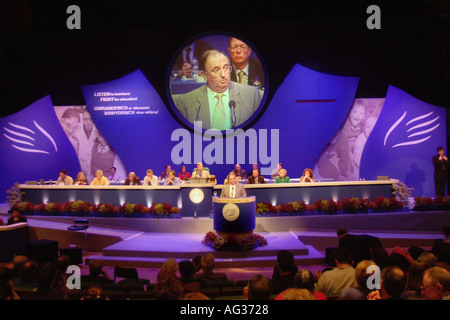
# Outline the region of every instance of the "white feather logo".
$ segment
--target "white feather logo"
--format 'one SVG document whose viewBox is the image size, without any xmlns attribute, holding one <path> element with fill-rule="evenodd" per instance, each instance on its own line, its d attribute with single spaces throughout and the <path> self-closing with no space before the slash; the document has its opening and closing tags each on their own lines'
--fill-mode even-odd
<svg viewBox="0 0 450 320">
<path fill-rule="evenodd" d="M 424 120 L 406 130 L 406 132 L 413 132 L 407 136 L 407 139 L 414 138 L 414 139 L 399 143 L 392 146 L 392 148 L 419 144 L 431 138 L 431 134 L 430 133 L 438 128 L 440 124 L 435 122 L 439 120 L 439 116 L 433 118 L 433 112 L 416 117 L 409 121 L 404 125 L 406 129 L 410 125 L 419 121 Z M 384 139 L 384 146 L 386 146 L 387 139 L 391 134 L 400 124 L 403 121 L 407 114 L 406 110 L 401 117 L 393 124 L 387 132 Z M 420 129 L 420 132 L 415 130 Z M 427 135 L 424 137 L 422 136 Z"/>
<path fill-rule="evenodd" d="M 12 146 L 16 149 L 24 152 L 33 153 L 38 153 L 49 154 L 48 151 L 41 150 L 36 148 L 34 143 L 36 141 L 34 137 L 37 134 L 31 129 L 23 126 L 8 122 L 10 128 L 6 127 L 3 127 L 4 131 L 3 135 L 8 139 L 13 142 Z M 50 134 L 45 130 L 35 121 L 32 121 L 37 129 L 48 138 L 53 145 L 56 153 L 57 151 L 57 146 L 54 140 Z"/>
</svg>

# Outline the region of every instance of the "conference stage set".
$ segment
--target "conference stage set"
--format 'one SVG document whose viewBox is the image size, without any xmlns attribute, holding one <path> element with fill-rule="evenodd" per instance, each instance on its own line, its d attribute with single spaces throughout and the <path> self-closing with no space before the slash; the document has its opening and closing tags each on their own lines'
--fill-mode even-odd
<svg viewBox="0 0 450 320">
<path fill-rule="evenodd" d="M 27 216 L 31 239 L 49 239 L 58 241 L 60 249 L 75 243 L 87 251 L 100 254 L 87 256 L 85 260 L 102 259 L 106 265 L 159 267 L 166 258 L 188 259 L 211 251 L 217 258 L 216 267 L 251 266 L 274 266 L 278 250 L 291 250 L 298 264 L 325 264 L 325 248 L 336 246 L 335 228 L 344 226 L 357 234 L 365 234 L 380 238 L 386 246 L 401 243 L 405 246 L 432 244 L 440 234 L 442 226 L 450 223 L 447 211 L 423 212 L 414 210 L 413 197 L 434 197 L 433 166 L 431 159 L 436 153 L 436 146 L 446 146 L 446 109 L 420 100 L 399 88 L 390 85 L 385 97 L 355 98 L 360 77 L 328 74 L 296 63 L 277 88 L 270 88 L 270 76 L 263 56 L 249 39 L 233 32 L 215 32 L 195 36 L 185 40 L 173 57 L 166 76 L 166 97 L 162 99 L 161 94 L 139 69 L 107 82 L 80 86 L 85 104 L 55 106 L 50 95 L 44 96 L 19 112 L 1 118 L 0 159 L 2 163 L 0 189 L 20 196 L 21 202 L 15 205 Z M 259 245 L 245 250 L 221 250 L 207 245 L 206 237 L 215 231 L 220 235 L 261 236 Z M 221 197 L 222 190 L 229 187 L 227 176 L 238 165 L 247 172 L 240 182 L 245 188 L 246 197 Z M 169 165 L 178 177 L 183 165 L 192 174 L 200 162 L 211 177 L 200 182 L 192 178 L 186 178 L 174 183 L 162 177 Z M 143 181 L 150 168 L 158 180 L 156 185 L 124 185 L 131 171 Z M 62 185 L 56 182 L 62 168 L 75 180 L 82 171 L 89 182 L 84 185 Z M 100 169 L 109 178 L 113 167 L 118 179 L 105 185 L 89 185 Z M 71 235 L 69 228 L 76 219 L 89 219 L 89 228 Z M 299 182 L 306 168 L 312 169 L 315 182 Z M 253 174 L 264 177 L 264 183 L 250 184 L 249 179 Z M 351 200 L 358 202 L 354 210 L 346 210 L 343 205 Z M 2 206 L 1 217 L 8 218 L 9 203 Z M 412 194 L 393 194 L 397 187 Z M 83 209 L 75 209 L 74 204 L 84 205 Z M 376 207 L 381 201 L 385 207 Z"/>
</svg>

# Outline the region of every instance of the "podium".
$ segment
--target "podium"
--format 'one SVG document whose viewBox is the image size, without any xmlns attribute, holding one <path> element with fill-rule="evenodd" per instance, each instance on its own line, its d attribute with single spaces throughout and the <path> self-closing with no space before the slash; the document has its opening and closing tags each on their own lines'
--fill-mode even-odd
<svg viewBox="0 0 450 320">
<path fill-rule="evenodd" d="M 232 233 L 236 235 L 246 235 L 253 232 L 255 228 L 256 214 L 256 200 L 255 196 L 249 196 L 251 197 L 238 198 L 213 197 L 213 226 L 217 233 L 222 236 Z"/>
</svg>

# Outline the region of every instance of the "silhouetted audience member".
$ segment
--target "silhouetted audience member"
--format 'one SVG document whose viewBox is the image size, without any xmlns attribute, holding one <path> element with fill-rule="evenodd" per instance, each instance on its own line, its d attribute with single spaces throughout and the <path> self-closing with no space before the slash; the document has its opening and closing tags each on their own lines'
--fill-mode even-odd
<svg viewBox="0 0 450 320">
<path fill-rule="evenodd" d="M 180 281 L 175 277 L 169 273 L 163 272 L 157 282 L 154 286 L 153 291 L 154 296 L 156 300 L 177 300 L 181 298 L 183 293 L 183 287 Z"/>
<path fill-rule="evenodd" d="M 290 288 L 288 289 L 287 289 L 283 296 L 283 300 L 316 300 L 314 294 L 312 294 L 309 290 L 303 289 Z"/>
<path fill-rule="evenodd" d="M 418 257 L 417 262 L 422 262 L 426 264 L 427 269 L 432 267 L 436 266 L 437 260 L 436 256 L 431 252 L 424 252 Z"/>
<path fill-rule="evenodd" d="M 14 298 L 14 296 L 12 288 L 7 283 L 1 282 L 0 283 L 0 301 L 9 300 L 13 300 Z"/>
<path fill-rule="evenodd" d="M 200 271 L 201 269 L 201 257 L 202 256 L 198 255 L 196 256 L 195 256 L 192 260 L 195 270 L 196 273 Z"/>
<path fill-rule="evenodd" d="M 20 299 L 27 300 L 68 300 L 70 299 L 64 292 L 65 283 L 62 282 L 61 274 L 58 270 L 55 264 L 51 262 L 45 262 L 40 265 L 38 276 L 38 287 L 36 291 L 24 294 Z"/>
<path fill-rule="evenodd" d="M 12 272 L 11 276 L 13 279 L 19 277 L 19 272 L 22 267 L 23 267 L 24 263 L 28 261 L 29 260 L 27 256 L 23 255 L 16 255 L 13 259 L 13 265 Z"/>
<path fill-rule="evenodd" d="M 342 291 L 341 295 L 339 296 L 339 300 L 366 300 L 367 295 L 374 290 L 368 288 L 367 281 L 374 272 L 369 272 L 368 268 L 371 266 L 376 266 L 375 262 L 368 260 L 363 260 L 356 266 L 355 271 L 355 278 L 357 283 L 357 287 L 348 287 Z"/>
<path fill-rule="evenodd" d="M 388 265 L 389 254 L 388 253 L 384 248 L 375 248 L 372 252 L 372 259 L 377 266 L 382 270 Z"/>
<path fill-rule="evenodd" d="M 437 250 L 437 249 L 441 244 L 446 243 L 450 243 L 450 226 L 444 226 L 442 230 L 442 233 L 444 237 L 444 239 L 439 239 L 435 240 L 432 250 L 432 251 L 436 256 Z"/>
<path fill-rule="evenodd" d="M 310 291 L 315 296 L 316 300 L 327 300 L 326 296 L 321 292 L 315 291 L 315 281 L 314 276 L 309 270 L 305 269 L 300 269 L 296 274 L 294 280 L 294 288 L 297 289 L 305 289 Z M 286 292 L 286 290 L 282 292 L 274 299 L 277 300 L 283 300 L 283 297 Z"/>
<path fill-rule="evenodd" d="M 109 283 L 113 283 L 113 280 L 111 280 L 107 273 L 103 270 L 103 262 L 100 260 L 90 260 L 89 263 L 89 275 L 82 275 L 81 277 L 81 281 L 83 282 L 92 283 L 96 283 L 100 286 L 103 287 L 105 284 Z"/>
<path fill-rule="evenodd" d="M 424 249 L 417 246 L 411 246 L 407 251 L 413 260 L 417 260 L 420 255 L 425 251 Z"/>
<path fill-rule="evenodd" d="M 210 253 L 206 253 L 208 254 L 203 255 L 201 259 L 201 265 L 202 267 L 201 272 L 193 276 L 193 279 L 201 280 L 205 286 L 212 286 L 229 281 L 227 275 L 224 273 L 218 273 L 214 272 L 215 260 L 214 255 Z"/>
<path fill-rule="evenodd" d="M 195 275 L 195 270 L 194 266 L 192 262 L 187 260 L 184 260 L 179 262 L 179 267 L 178 267 L 180 274 L 180 280 L 182 284 L 184 294 L 200 291 L 202 290 L 202 284 L 201 280 L 197 279 L 193 279 L 194 273 Z"/>
<path fill-rule="evenodd" d="M 397 266 L 387 266 L 381 273 L 381 289 L 372 292 L 367 296 L 368 300 L 403 300 L 403 293 L 404 293 L 407 281 L 407 278 L 405 274 L 402 269 Z"/>
<path fill-rule="evenodd" d="M 60 255 L 55 261 L 56 267 L 57 265 L 58 270 L 64 274 L 66 274 L 67 268 L 71 265 L 69 256 L 64 255 Z"/>
<path fill-rule="evenodd" d="M 168 275 L 172 276 L 176 278 L 177 277 L 178 265 L 178 264 L 174 258 L 168 258 L 163 264 L 157 276 L 157 280 L 159 281 L 159 278 L 163 275 Z"/>
<path fill-rule="evenodd" d="M 444 243 L 438 246 L 436 253 L 437 262 L 437 266 L 439 266 L 447 270 L 448 271 L 450 271 L 450 243 L 444 242 Z"/>
<path fill-rule="evenodd" d="M 356 281 L 354 268 L 352 267 L 353 263 L 353 257 L 351 251 L 347 248 L 339 248 L 333 252 L 333 256 L 336 266 L 331 270 L 323 272 L 317 269 L 315 276 L 317 282 L 316 285 L 315 290 L 326 294 L 329 293 L 339 294 L 346 288 L 352 286 L 356 286 Z"/>
<path fill-rule="evenodd" d="M 391 254 L 388 259 L 387 265 L 390 266 L 396 266 L 400 268 L 405 274 L 407 274 L 411 264 L 409 260 L 403 255 L 398 253 L 391 253 Z"/>
<path fill-rule="evenodd" d="M 249 281 L 247 285 L 244 289 L 243 296 L 244 294 L 244 299 L 249 300 L 270 300 L 273 289 L 272 284 L 272 280 L 260 274 L 256 274 Z"/>
<path fill-rule="evenodd" d="M 38 262 L 37 262 L 33 260 L 28 260 L 30 261 L 25 262 L 19 271 L 19 277 L 14 280 L 14 286 L 16 287 L 20 287 L 37 288 L 38 286 L 38 278 L 39 266 Z"/>
<path fill-rule="evenodd" d="M 352 252 L 353 258 L 355 264 L 359 263 L 363 258 L 364 254 L 364 251 L 362 243 L 359 237 L 348 233 L 347 229 L 343 228 L 338 228 L 336 232 L 338 237 L 339 237 L 339 248 L 347 248 Z"/>
<path fill-rule="evenodd" d="M 427 264 L 424 262 L 415 261 L 410 267 L 408 272 L 408 276 L 406 289 L 403 296 L 409 299 L 422 299 L 421 289 L 424 271 L 425 272 L 428 268 Z"/>
<path fill-rule="evenodd" d="M 289 288 L 293 288 L 294 284 L 294 279 L 297 272 L 298 268 L 295 264 L 295 260 L 293 255 L 290 251 L 284 250 L 280 250 L 277 254 L 277 264 L 275 265 L 272 277 L 273 293 L 278 294 L 283 291 Z"/>
<path fill-rule="evenodd" d="M 184 298 L 184 300 L 211 300 L 210 298 L 201 292 L 195 291 L 197 292 L 191 292 L 186 294 Z"/>
</svg>

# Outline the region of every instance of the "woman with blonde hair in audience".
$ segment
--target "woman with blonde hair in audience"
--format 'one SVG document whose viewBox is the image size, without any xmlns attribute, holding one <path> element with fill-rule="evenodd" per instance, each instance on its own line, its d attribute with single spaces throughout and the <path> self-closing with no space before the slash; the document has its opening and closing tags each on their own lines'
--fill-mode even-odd
<svg viewBox="0 0 450 320">
<path fill-rule="evenodd" d="M 367 295 L 373 290 L 368 288 L 367 281 L 369 277 L 373 275 L 373 272 L 367 269 L 371 266 L 375 266 L 375 269 L 379 269 L 374 262 L 370 260 L 363 260 L 359 262 L 355 269 L 355 276 L 357 287 L 348 287 L 342 291 L 341 295 L 339 296 L 339 300 L 367 300 Z M 380 270 L 377 272 L 381 272 Z"/>
</svg>

